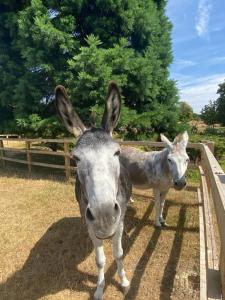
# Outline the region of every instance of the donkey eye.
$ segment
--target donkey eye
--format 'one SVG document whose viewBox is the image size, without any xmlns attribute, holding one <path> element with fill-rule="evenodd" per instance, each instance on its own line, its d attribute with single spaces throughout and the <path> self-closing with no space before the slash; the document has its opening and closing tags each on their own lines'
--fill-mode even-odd
<svg viewBox="0 0 225 300">
<path fill-rule="evenodd" d="M 115 156 L 119 156 L 120 154 L 120 150 L 119 150 L 115 152 L 114 155 Z"/>
<path fill-rule="evenodd" d="M 75 162 L 79 162 L 80 160 L 80 158 L 78 156 L 74 155 L 73 156 L 73 160 L 74 158 Z"/>
<path fill-rule="evenodd" d="M 169 158 L 168 159 L 168 160 L 171 164 L 172 160 Z"/>
</svg>

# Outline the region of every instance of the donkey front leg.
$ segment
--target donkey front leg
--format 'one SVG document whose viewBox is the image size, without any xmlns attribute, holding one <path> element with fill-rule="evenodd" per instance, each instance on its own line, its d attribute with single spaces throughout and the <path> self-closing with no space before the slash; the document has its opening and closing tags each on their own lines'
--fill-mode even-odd
<svg viewBox="0 0 225 300">
<path fill-rule="evenodd" d="M 128 290 L 130 285 L 130 283 L 126 276 L 123 264 L 123 255 L 122 240 L 123 228 L 123 224 L 121 223 L 117 231 L 112 240 L 113 246 L 113 254 L 117 264 L 117 271 L 121 281 L 121 285 L 123 289 L 123 290 L 125 294 Z"/>
<path fill-rule="evenodd" d="M 102 300 L 103 298 L 103 292 L 105 284 L 104 269 L 105 262 L 106 260 L 103 248 L 103 241 L 96 238 L 94 234 L 89 231 L 90 236 L 94 245 L 96 257 L 96 263 L 98 270 L 98 277 L 97 288 L 94 294 L 94 299 L 98 300 Z"/>
<path fill-rule="evenodd" d="M 160 216 L 160 191 L 158 189 L 154 189 L 153 192 L 154 192 L 155 204 L 155 226 L 159 228 L 161 227 Z"/>
<path fill-rule="evenodd" d="M 168 190 L 166 191 L 161 191 L 160 194 L 160 198 L 159 213 L 159 222 L 162 224 L 160 225 L 167 226 L 165 219 L 163 217 L 163 210 L 165 202 L 165 198 L 168 191 Z"/>
</svg>

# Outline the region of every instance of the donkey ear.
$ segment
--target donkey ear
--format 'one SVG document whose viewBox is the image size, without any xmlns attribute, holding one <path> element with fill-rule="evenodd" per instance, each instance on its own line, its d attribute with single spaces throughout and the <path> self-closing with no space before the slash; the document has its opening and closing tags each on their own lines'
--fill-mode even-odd
<svg viewBox="0 0 225 300">
<path fill-rule="evenodd" d="M 105 107 L 105 109 L 102 120 L 102 125 L 103 129 L 111 135 L 112 135 L 113 130 L 116 126 L 118 122 L 120 114 L 121 108 L 121 97 L 120 93 L 119 88 L 115 82 L 111 81 L 109 84 L 108 89 L 108 93 L 106 102 Z"/>
<path fill-rule="evenodd" d="M 80 119 L 79 117 L 74 110 L 71 101 L 70 101 L 68 96 L 64 87 L 60 85 L 58 85 L 55 89 L 55 101 L 57 110 L 60 117 L 68 131 L 77 137 L 78 136 L 83 133 L 86 129 L 83 123 Z"/>
<path fill-rule="evenodd" d="M 170 149 L 174 146 L 172 144 L 166 136 L 162 134 L 160 134 L 161 141 L 165 143 L 167 148 L 171 148 Z"/>
<path fill-rule="evenodd" d="M 184 148 L 186 148 L 188 143 L 189 137 L 188 132 L 186 131 L 182 134 L 182 138 L 181 143 Z"/>
<path fill-rule="evenodd" d="M 185 133 L 181 133 L 177 135 L 173 142 L 173 144 L 178 144 L 182 145 L 185 149 L 187 146 L 189 137 L 187 131 L 183 132 Z"/>
</svg>

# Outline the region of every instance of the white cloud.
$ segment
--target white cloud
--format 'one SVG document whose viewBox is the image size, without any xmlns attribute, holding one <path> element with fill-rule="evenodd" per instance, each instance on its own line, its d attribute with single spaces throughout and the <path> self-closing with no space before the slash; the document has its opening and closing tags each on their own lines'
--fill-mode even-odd
<svg viewBox="0 0 225 300">
<path fill-rule="evenodd" d="M 178 80 L 178 84 L 180 91 L 181 100 L 188 102 L 192 107 L 195 112 L 200 112 L 203 107 L 207 104 L 208 104 L 210 100 L 216 100 L 218 96 L 216 93 L 218 89 L 218 84 L 224 82 L 225 78 L 225 73 L 220 73 L 222 74 L 216 74 L 209 76 L 203 77 L 196 79 L 186 78 L 186 82 L 183 82 Z"/>
<path fill-rule="evenodd" d="M 212 7 L 211 2 L 211 0 L 199 0 L 198 6 L 198 10 L 197 12 L 195 28 L 199 36 L 203 36 L 207 33 L 209 20 L 210 18 L 210 11 Z"/>
<path fill-rule="evenodd" d="M 177 70 L 179 70 L 189 67 L 196 65 L 196 62 L 192 61 L 193 60 L 181 59 L 176 59 L 176 61 L 174 63 L 175 67 L 176 65 Z"/>
</svg>

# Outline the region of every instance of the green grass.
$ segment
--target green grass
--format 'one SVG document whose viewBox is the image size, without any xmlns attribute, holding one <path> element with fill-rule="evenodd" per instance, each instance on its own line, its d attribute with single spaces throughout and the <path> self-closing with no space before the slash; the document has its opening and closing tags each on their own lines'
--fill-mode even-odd
<svg viewBox="0 0 225 300">
<path fill-rule="evenodd" d="M 215 149 L 214 154 L 224 171 L 225 171 L 225 128 L 221 127 L 222 128 L 215 128 L 217 129 L 210 128 L 206 129 L 203 133 L 197 134 L 191 134 L 190 137 L 190 142 L 198 142 L 211 141 L 215 143 Z"/>
<path fill-rule="evenodd" d="M 200 177 L 199 171 L 197 170 L 188 170 L 187 173 L 188 182 L 199 183 Z"/>
</svg>

